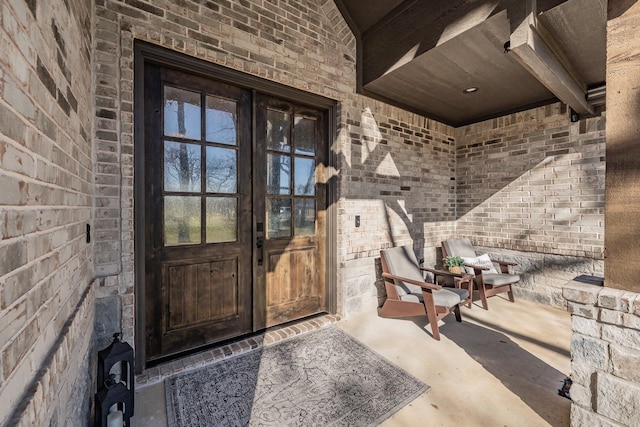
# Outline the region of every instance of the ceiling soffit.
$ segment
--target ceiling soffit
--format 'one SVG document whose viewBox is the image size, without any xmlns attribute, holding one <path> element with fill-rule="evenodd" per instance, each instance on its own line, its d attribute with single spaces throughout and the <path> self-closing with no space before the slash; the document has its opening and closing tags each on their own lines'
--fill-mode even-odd
<svg viewBox="0 0 640 427">
<path fill-rule="evenodd" d="M 603 84 L 604 78 L 606 23 L 606 0 L 526 0 L 480 1 L 446 0 L 422 1 L 410 0 L 389 2 L 381 0 L 367 2 L 366 11 L 361 10 L 363 2 L 356 0 L 335 0 L 358 40 L 358 60 L 359 92 L 454 126 L 460 126 L 555 101 L 559 99 L 581 113 L 591 112 L 585 97 L 587 88 Z M 469 87 L 478 87 L 477 92 L 470 94 L 462 92 Z"/>
</svg>

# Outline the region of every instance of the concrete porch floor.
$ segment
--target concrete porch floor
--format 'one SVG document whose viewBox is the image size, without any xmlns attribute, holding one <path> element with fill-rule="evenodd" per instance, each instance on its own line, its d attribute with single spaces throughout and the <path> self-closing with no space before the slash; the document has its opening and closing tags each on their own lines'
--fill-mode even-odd
<svg viewBox="0 0 640 427">
<path fill-rule="evenodd" d="M 570 315 L 565 311 L 521 300 L 513 304 L 499 296 L 489 299 L 489 312 L 480 308 L 477 300 L 472 309 L 462 308 L 463 323 L 457 323 L 453 315 L 447 316 L 441 324 L 441 341 L 433 340 L 426 318 L 381 319 L 374 310 L 339 321 L 336 325 L 393 363 L 430 385 L 431 389 L 384 422 L 382 426 L 450 426 L 454 425 L 477 426 L 569 426 L 570 401 L 556 394 L 564 378 L 570 374 Z M 160 383 L 139 387 L 136 393 L 135 415 L 132 421 L 134 427 L 162 427 L 167 425 L 164 390 L 164 383 Z"/>
</svg>

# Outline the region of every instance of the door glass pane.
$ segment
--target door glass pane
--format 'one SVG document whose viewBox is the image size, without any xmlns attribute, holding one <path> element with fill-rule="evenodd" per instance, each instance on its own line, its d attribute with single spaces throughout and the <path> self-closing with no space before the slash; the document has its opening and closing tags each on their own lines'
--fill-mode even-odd
<svg viewBox="0 0 640 427">
<path fill-rule="evenodd" d="M 268 109 L 267 112 L 267 149 L 285 152 L 290 152 L 291 150 L 290 143 L 291 145 L 290 130 L 290 114 L 285 112 Z"/>
<path fill-rule="evenodd" d="M 237 133 L 237 127 L 236 102 L 234 101 L 212 96 L 207 96 L 206 101 L 206 141 L 231 145 L 236 145 Z"/>
<path fill-rule="evenodd" d="M 267 233 L 268 238 L 288 237 L 291 236 L 291 199 L 267 199 L 267 222 L 268 226 Z"/>
<path fill-rule="evenodd" d="M 316 120 L 304 118 L 300 116 L 295 116 L 295 153 L 309 155 L 314 155 L 315 151 L 315 130 Z"/>
<path fill-rule="evenodd" d="M 206 201 L 206 243 L 232 242 L 237 240 L 237 199 L 229 197 L 208 197 Z"/>
<path fill-rule="evenodd" d="M 206 147 L 206 191 L 217 193 L 237 193 L 237 154 L 235 149 L 231 149 L 215 147 Z"/>
<path fill-rule="evenodd" d="M 164 187 L 165 191 L 195 192 L 199 192 L 201 187 L 201 176 L 200 172 L 201 166 L 201 150 L 199 145 L 164 141 Z"/>
<path fill-rule="evenodd" d="M 268 154 L 267 159 L 267 191 L 269 195 L 279 194 L 283 195 L 291 193 L 290 173 L 291 169 L 291 160 L 289 156 L 281 155 Z"/>
<path fill-rule="evenodd" d="M 294 158 L 295 166 L 295 170 L 294 187 L 296 195 L 315 195 L 315 163 L 314 159 L 300 158 Z"/>
<path fill-rule="evenodd" d="M 315 235 L 315 199 L 295 199 L 295 206 L 294 214 L 295 222 L 295 230 L 294 234 L 297 236 L 308 235 Z"/>
<path fill-rule="evenodd" d="M 201 123 L 200 94 L 198 93 L 172 87 L 165 85 L 164 94 L 164 134 L 170 136 L 193 139 L 199 140 L 201 133 Z"/>
<path fill-rule="evenodd" d="M 191 244 L 199 244 L 201 240 L 201 198 L 190 196 L 166 196 L 164 199 L 164 237 L 165 245 L 169 246 Z"/>
</svg>

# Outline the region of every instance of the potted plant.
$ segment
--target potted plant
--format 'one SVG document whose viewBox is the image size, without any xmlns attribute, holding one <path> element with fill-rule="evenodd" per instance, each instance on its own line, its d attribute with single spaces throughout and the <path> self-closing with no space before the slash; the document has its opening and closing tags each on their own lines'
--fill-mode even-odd
<svg viewBox="0 0 640 427">
<path fill-rule="evenodd" d="M 457 256 L 447 256 L 444 261 L 444 265 L 448 268 L 450 272 L 457 274 L 461 274 L 464 272 L 464 268 L 465 262 L 461 257 Z"/>
</svg>

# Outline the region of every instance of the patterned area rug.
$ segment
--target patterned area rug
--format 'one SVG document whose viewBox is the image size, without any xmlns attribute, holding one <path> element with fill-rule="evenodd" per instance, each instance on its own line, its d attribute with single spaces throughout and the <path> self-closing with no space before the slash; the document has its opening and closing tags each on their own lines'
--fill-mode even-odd
<svg viewBox="0 0 640 427">
<path fill-rule="evenodd" d="M 200 370 L 165 380 L 169 427 L 236 426 L 376 426 L 430 388 L 430 387 L 384 359 L 336 327 L 327 327 L 268 347 L 255 350 L 208 366 Z"/>
</svg>

